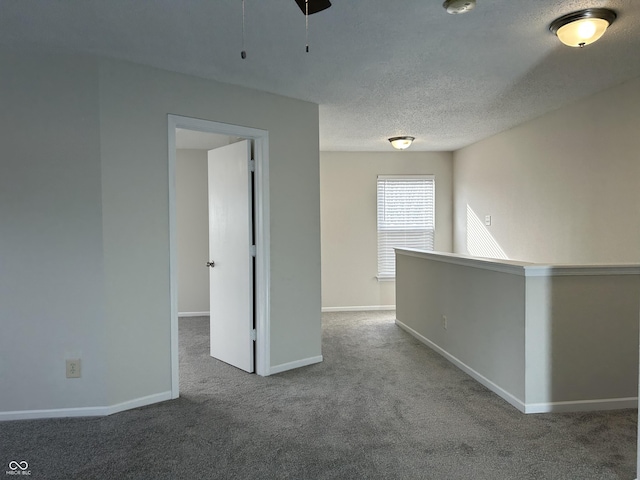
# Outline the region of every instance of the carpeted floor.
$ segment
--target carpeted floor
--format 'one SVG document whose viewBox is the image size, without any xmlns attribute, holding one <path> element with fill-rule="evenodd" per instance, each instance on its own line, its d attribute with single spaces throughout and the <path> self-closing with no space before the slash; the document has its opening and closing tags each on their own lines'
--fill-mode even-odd
<svg viewBox="0 0 640 480">
<path fill-rule="evenodd" d="M 28 460 L 33 479 L 378 479 L 597 480 L 635 478 L 637 410 L 575 414 L 523 415 L 393 324 L 394 312 L 364 313 L 332 313 L 323 315 L 323 363 L 265 378 L 245 373 L 208 357 L 208 318 L 189 318 L 180 320 L 181 399 L 101 418 L 63 419 L 0 423 L 0 476 L 10 460 Z"/>
</svg>

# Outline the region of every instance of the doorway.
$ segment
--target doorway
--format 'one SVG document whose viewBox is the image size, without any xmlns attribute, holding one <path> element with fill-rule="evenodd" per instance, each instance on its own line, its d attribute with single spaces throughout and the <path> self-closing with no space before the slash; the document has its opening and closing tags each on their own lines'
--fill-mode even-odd
<svg viewBox="0 0 640 480">
<path fill-rule="evenodd" d="M 169 205 L 170 209 L 169 221 L 170 231 L 170 281 L 171 315 L 171 350 L 172 398 L 177 398 L 179 393 L 178 318 L 177 238 L 176 203 L 176 128 L 198 132 L 204 132 L 252 140 L 254 145 L 255 177 L 255 279 L 255 368 L 258 375 L 265 376 L 269 374 L 270 357 L 269 344 L 270 321 L 269 314 L 269 232 L 268 131 L 180 116 L 169 114 L 168 120 Z"/>
</svg>

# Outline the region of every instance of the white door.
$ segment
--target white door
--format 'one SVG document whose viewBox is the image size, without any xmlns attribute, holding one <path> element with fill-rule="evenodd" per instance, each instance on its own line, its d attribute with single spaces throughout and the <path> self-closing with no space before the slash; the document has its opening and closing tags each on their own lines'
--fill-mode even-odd
<svg viewBox="0 0 640 480">
<path fill-rule="evenodd" d="M 253 312 L 254 308 L 253 281 L 254 266 L 252 253 L 253 237 L 253 201 L 250 163 L 251 159 L 251 141 L 245 140 L 240 142 L 208 151 L 209 219 L 210 335 L 210 355 L 218 359 L 248 372 L 254 372 L 254 351 L 252 334 L 254 326 Z"/>
</svg>

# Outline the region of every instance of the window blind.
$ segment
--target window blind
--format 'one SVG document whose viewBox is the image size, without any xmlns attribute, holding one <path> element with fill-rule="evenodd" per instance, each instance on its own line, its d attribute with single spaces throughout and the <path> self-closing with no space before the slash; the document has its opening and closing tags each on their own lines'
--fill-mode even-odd
<svg viewBox="0 0 640 480">
<path fill-rule="evenodd" d="M 378 244 L 378 278 L 395 278 L 395 255 L 394 248 L 412 248 L 426 250 L 434 250 L 435 222 L 435 180 L 434 176 L 416 175 L 407 176 L 378 176 L 377 183 L 377 222 Z"/>
</svg>

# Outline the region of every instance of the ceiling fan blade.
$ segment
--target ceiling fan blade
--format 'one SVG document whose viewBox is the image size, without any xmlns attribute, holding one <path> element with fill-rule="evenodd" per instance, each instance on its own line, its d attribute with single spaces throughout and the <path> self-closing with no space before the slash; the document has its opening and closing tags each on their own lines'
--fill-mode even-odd
<svg viewBox="0 0 640 480">
<path fill-rule="evenodd" d="M 328 0 L 308 0 L 309 15 L 319 12 L 328 8 L 331 6 L 331 2 Z M 306 12 L 305 0 L 295 0 L 297 4 L 301 10 L 304 15 Z"/>
</svg>

